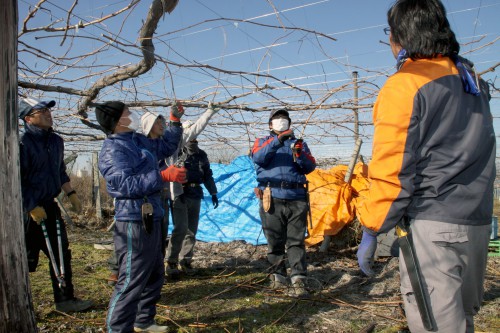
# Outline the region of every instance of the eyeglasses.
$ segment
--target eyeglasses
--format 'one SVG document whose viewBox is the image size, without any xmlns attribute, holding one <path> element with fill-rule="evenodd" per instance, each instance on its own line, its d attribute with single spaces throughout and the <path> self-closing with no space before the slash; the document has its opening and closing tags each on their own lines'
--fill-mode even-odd
<svg viewBox="0 0 500 333">
<path fill-rule="evenodd" d="M 390 27 L 385 27 L 383 30 L 385 34 L 385 35 L 389 35 L 391 31 Z"/>
<path fill-rule="evenodd" d="M 33 116 L 37 114 L 46 114 L 51 112 L 52 111 L 48 108 L 43 108 L 39 109 L 34 109 L 29 115 L 29 116 Z"/>
</svg>

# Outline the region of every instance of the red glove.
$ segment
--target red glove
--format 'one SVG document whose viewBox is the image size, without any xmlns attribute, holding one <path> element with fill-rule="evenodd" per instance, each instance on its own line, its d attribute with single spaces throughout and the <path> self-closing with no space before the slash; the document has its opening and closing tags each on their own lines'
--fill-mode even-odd
<svg viewBox="0 0 500 333">
<path fill-rule="evenodd" d="M 167 169 L 160 171 L 161 176 L 163 181 L 166 182 L 171 182 L 186 183 L 187 181 L 187 169 L 183 167 L 177 167 L 173 165 L 167 168 Z"/>
<path fill-rule="evenodd" d="M 299 139 L 293 144 L 292 149 L 292 150 L 295 155 L 295 157 L 299 157 L 303 149 L 303 141 L 300 139 Z"/>
<path fill-rule="evenodd" d="M 184 112 L 184 110 L 182 105 L 178 100 L 177 103 L 171 107 L 170 120 L 171 121 L 176 122 L 180 122 L 180 118 L 183 116 Z"/>
<path fill-rule="evenodd" d="M 287 130 L 278 135 L 278 140 L 282 143 L 287 140 L 293 137 L 293 131 L 290 129 Z"/>
</svg>

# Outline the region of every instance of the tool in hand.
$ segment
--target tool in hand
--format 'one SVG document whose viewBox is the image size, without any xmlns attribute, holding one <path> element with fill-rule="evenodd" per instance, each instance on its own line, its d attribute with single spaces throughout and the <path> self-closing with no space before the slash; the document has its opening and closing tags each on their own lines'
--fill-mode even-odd
<svg viewBox="0 0 500 333">
<path fill-rule="evenodd" d="M 422 321 L 424 328 L 428 331 L 434 331 L 434 326 L 432 320 L 432 316 L 426 295 L 427 292 L 424 286 L 419 264 L 418 259 L 416 255 L 409 224 L 406 220 L 405 222 L 401 222 L 395 227 L 400 247 L 405 263 L 417 305 Z"/>
<path fill-rule="evenodd" d="M 301 139 L 296 139 L 294 143 L 291 144 L 291 150 L 292 148 L 294 162 L 296 162 L 298 157 L 299 157 L 302 152 L 303 148 L 303 139 L 299 138 Z"/>
<path fill-rule="evenodd" d="M 63 290 L 66 286 L 66 283 L 64 279 L 65 274 L 63 253 L 62 246 L 62 240 L 60 226 L 60 221 L 56 220 L 57 235 L 59 256 L 60 262 L 60 272 L 57 266 L 52 248 L 46 228 L 45 221 L 40 222 L 45 239 L 47 248 L 49 253 L 49 257 L 56 277 L 59 283 L 59 288 Z"/>
</svg>

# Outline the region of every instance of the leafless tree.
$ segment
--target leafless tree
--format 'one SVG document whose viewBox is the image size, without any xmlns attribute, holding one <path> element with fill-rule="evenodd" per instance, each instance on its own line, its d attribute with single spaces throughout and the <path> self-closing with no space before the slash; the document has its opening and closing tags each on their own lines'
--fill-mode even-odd
<svg viewBox="0 0 500 333">
<path fill-rule="evenodd" d="M 58 7 L 51 2 L 41 0 L 22 14 L 19 35 L 19 95 L 50 95 L 58 100 L 56 116 L 57 131 L 65 137 L 69 151 L 97 151 L 104 136 L 100 130 L 90 106 L 92 102 L 114 99 L 122 100 L 135 109 L 163 112 L 178 99 L 187 107 L 186 118 L 193 119 L 202 113 L 210 101 L 219 104 L 223 109 L 211 122 L 200 138 L 201 143 L 215 149 L 229 149 L 237 153 L 246 153 L 256 137 L 262 135 L 267 130 L 268 110 L 276 108 L 287 108 L 291 113 L 296 134 L 307 138 L 309 145 L 342 145 L 353 146 L 358 133 L 369 147 L 371 134 L 371 109 L 380 86 L 380 78 L 385 78 L 393 72 L 393 68 L 371 69 L 334 58 L 329 55 L 328 47 L 336 44 L 336 39 L 325 33 L 285 23 L 272 1 L 266 1 L 277 24 L 258 23 L 254 20 L 225 17 L 204 20 L 181 28 L 169 29 L 169 18 L 176 14 L 177 0 L 132 0 L 124 6 L 104 5 L 88 13 L 78 1 L 66 3 L 64 8 Z M 329 72 L 317 76 L 315 85 L 299 85 L 294 78 L 288 78 L 269 68 L 272 48 L 295 35 L 299 46 L 305 41 L 321 53 L 326 61 L 350 74 L 343 82 L 329 82 Z M 271 44 L 263 47 L 266 51 L 250 71 L 232 67 L 227 53 L 226 29 L 238 29 L 243 26 L 258 30 L 259 34 L 278 36 Z M 221 55 L 201 62 L 171 47 L 171 40 L 209 29 L 220 29 L 225 41 L 217 45 Z M 176 95 L 176 90 L 187 81 L 184 77 L 192 72 L 201 73 L 207 78 L 207 82 L 189 82 L 191 94 Z M 490 40 L 486 38 L 476 41 L 475 51 L 498 42 L 498 38 Z M 360 73 L 356 83 L 349 78 L 352 70 Z M 129 26 L 138 27 L 138 36 L 131 35 Z M 128 62 L 122 64 L 123 55 L 127 55 Z M 354 97 L 355 84 L 360 96 Z M 494 71 L 493 66 L 484 76 Z M 138 26 L 138 16 L 143 20 Z"/>
<path fill-rule="evenodd" d="M 0 203 L 0 253 L 0 332 L 36 332 L 35 316 L 30 291 L 26 250 L 24 246 L 24 233 L 21 204 L 21 193 L 19 163 L 19 140 L 16 111 L 17 107 L 17 74 L 16 70 L 17 56 L 17 1 L 0 1 L 0 9 L 4 19 L 0 35 L 3 53 L 0 57 L 0 70 L 2 74 L 0 84 L 0 124 L 0 137 L 2 137 L 0 148 L 0 157 L 2 168 L 2 174 L 0 178 L 0 187 L 2 191 L 2 199 Z"/>
</svg>

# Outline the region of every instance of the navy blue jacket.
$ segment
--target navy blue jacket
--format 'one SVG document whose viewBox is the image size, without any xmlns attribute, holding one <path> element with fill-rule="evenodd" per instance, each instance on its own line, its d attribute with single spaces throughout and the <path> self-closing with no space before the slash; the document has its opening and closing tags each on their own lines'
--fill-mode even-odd
<svg viewBox="0 0 500 333">
<path fill-rule="evenodd" d="M 21 138 L 20 147 L 21 181 L 23 205 L 24 212 L 29 212 L 37 206 L 42 206 L 54 201 L 61 191 L 62 185 L 71 180 L 66 172 L 66 167 L 64 161 L 64 143 L 62 138 L 58 135 L 54 133 L 52 129 L 44 130 L 38 127 L 25 123 L 25 131 Z"/>
<path fill-rule="evenodd" d="M 291 145 L 296 142 L 296 138 L 289 139 L 282 143 L 278 140 L 278 136 L 272 131 L 270 135 L 256 140 L 252 150 L 252 157 L 256 167 L 257 179 L 260 189 L 265 189 L 265 184 L 269 182 L 275 184 L 285 183 L 292 184 L 306 184 L 307 181 L 305 175 L 315 170 L 316 166 L 315 160 L 305 142 L 303 142 L 303 151 L 298 158 L 294 161 Z M 272 187 L 272 196 L 275 198 L 292 200 L 303 199 L 307 196 L 305 188 L 292 188 Z"/>
<path fill-rule="evenodd" d="M 109 135 L 104 142 L 99 157 L 99 170 L 106 181 L 108 193 L 115 199 L 115 219 L 119 221 L 142 221 L 141 213 L 142 205 L 146 200 L 153 205 L 155 219 L 161 219 L 164 215 L 159 192 L 165 187 L 159 171 L 158 161 L 172 155 L 176 150 L 182 134 L 182 127 L 168 126 L 163 136 L 158 139 L 150 139 L 143 135 L 135 132 L 129 132 Z"/>
</svg>

